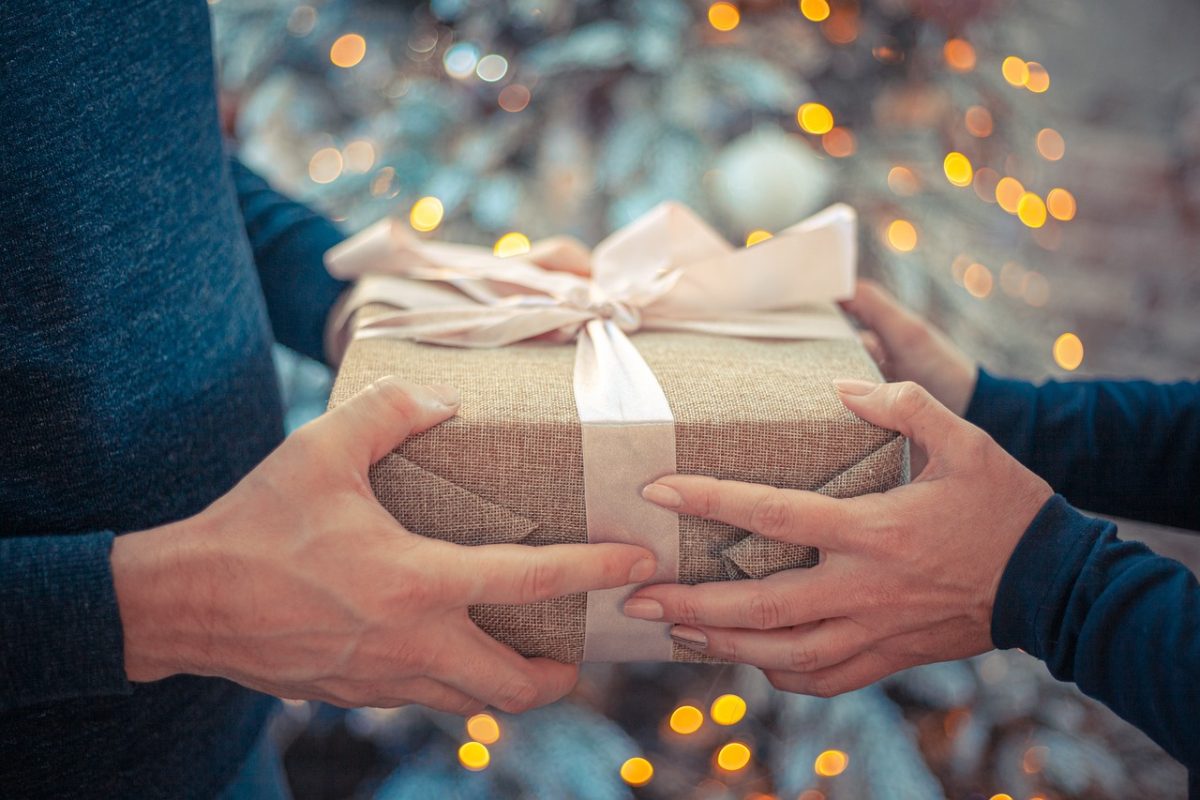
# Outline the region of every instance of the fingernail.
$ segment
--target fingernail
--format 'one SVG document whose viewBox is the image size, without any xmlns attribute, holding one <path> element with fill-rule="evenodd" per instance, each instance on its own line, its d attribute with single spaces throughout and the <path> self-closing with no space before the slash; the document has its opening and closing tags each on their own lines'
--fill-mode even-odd
<svg viewBox="0 0 1200 800">
<path fill-rule="evenodd" d="M 680 494 L 675 490 L 667 486 L 656 483 L 652 483 L 643 488 L 642 493 L 643 498 L 658 505 L 668 508 L 678 508 L 683 505 L 683 500 Z"/>
<path fill-rule="evenodd" d="M 437 398 L 442 404 L 448 407 L 453 407 L 461 404 L 461 395 L 457 389 L 448 385 L 442 384 L 426 386 Z"/>
<path fill-rule="evenodd" d="M 628 578 L 628 583 L 641 583 L 647 580 L 655 573 L 657 566 L 654 559 L 647 558 L 637 561 L 630 571 Z"/>
<path fill-rule="evenodd" d="M 653 620 L 657 620 L 662 618 L 664 613 L 662 605 L 656 601 L 645 598 L 634 598 L 625 602 L 623 609 L 625 615 L 636 619 Z"/>
<path fill-rule="evenodd" d="M 841 393 L 854 396 L 861 396 L 866 395 L 874 391 L 879 385 L 878 383 L 856 379 L 837 379 L 832 382 L 836 389 Z"/>
<path fill-rule="evenodd" d="M 676 625 L 670 630 L 670 635 L 673 640 L 686 647 L 696 650 L 705 650 L 708 645 L 708 638 L 704 633 L 696 629 L 680 625 Z"/>
</svg>

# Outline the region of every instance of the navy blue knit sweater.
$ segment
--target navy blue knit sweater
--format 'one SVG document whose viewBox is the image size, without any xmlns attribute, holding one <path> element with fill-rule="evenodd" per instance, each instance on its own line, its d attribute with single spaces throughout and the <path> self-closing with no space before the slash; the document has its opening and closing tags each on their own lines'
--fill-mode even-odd
<svg viewBox="0 0 1200 800">
<path fill-rule="evenodd" d="M 283 437 L 280 400 L 270 354 L 273 339 L 320 358 L 323 322 L 341 287 L 324 272 L 321 254 L 340 237 L 329 223 L 274 194 L 263 182 L 226 157 L 218 124 L 207 4 L 202 0 L 46 3 L 6 0 L 0 4 L 0 517 L 0 796 L 210 797 L 231 778 L 260 731 L 273 701 L 228 682 L 189 676 L 133 687 L 123 675 L 122 635 L 108 559 L 113 535 L 158 525 L 199 512 L 263 459 Z"/>
</svg>

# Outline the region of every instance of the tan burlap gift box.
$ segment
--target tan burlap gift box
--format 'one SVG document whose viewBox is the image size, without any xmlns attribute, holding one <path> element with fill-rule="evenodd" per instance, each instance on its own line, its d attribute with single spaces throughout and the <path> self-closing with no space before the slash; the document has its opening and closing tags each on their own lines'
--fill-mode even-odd
<svg viewBox="0 0 1200 800">
<path fill-rule="evenodd" d="M 384 338 L 353 340 L 346 354 L 332 393 L 331 406 L 344 401 L 376 379 L 393 374 L 423 384 L 445 383 L 459 388 L 464 401 L 457 417 L 404 443 L 373 468 L 370 479 L 380 501 L 409 531 L 466 545 L 507 542 L 537 545 L 587 541 L 580 426 L 571 383 L 575 357 L 573 345 L 530 342 L 494 349 L 462 349 Z M 863 422 L 845 409 L 830 383 L 835 378 L 881 379 L 874 365 L 857 340 L 767 341 L 685 333 L 640 332 L 631 338 L 661 384 L 675 418 L 677 471 L 814 491 L 838 497 L 888 490 L 906 480 L 906 442 L 895 434 Z M 816 550 L 770 541 L 720 523 L 686 516 L 679 520 L 679 579 L 686 583 L 758 577 L 816 563 Z M 582 661 L 587 595 L 578 594 L 530 606 L 480 606 L 471 614 L 484 630 L 528 656 L 547 656 L 566 662 Z M 675 646 L 675 661 L 702 660 L 695 652 Z M 646 502 L 632 495 L 629 503 Z"/>
</svg>

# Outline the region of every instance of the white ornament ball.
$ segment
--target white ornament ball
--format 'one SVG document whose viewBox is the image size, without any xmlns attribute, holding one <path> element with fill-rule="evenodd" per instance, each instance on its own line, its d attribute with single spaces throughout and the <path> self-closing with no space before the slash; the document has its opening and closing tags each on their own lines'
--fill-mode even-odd
<svg viewBox="0 0 1200 800">
<path fill-rule="evenodd" d="M 799 136 L 789 135 L 776 128 L 755 130 L 731 142 L 717 157 L 710 186 L 714 205 L 725 213 L 735 225 L 746 230 L 757 228 L 778 230 L 800 221 L 819 209 L 827 200 L 833 183 L 834 169 L 814 153 Z"/>
</svg>

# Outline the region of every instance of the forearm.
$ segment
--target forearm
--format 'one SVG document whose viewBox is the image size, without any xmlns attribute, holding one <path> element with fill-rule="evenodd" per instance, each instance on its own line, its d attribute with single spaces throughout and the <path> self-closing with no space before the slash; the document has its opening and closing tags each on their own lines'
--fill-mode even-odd
<svg viewBox="0 0 1200 800">
<path fill-rule="evenodd" d="M 1076 505 L 1100 512 L 1195 529 L 1200 528 L 1200 494 L 1194 490 L 1200 482 L 1200 384 L 1188 383 L 1161 385 L 1140 381 L 1051 382 L 1038 386 L 1020 381 L 999 379 L 980 370 L 977 386 L 965 417 L 988 432 L 997 442 Z"/>
<path fill-rule="evenodd" d="M 1200 769 L 1200 741 L 1193 735 L 1200 710 L 1200 688 L 1195 681 L 1200 672 L 1200 586 L 1191 572 L 1180 563 L 1156 555 L 1141 544 L 1119 540 L 1113 523 L 1081 515 L 1057 495 L 1045 505 L 1018 545 L 1004 573 L 996 599 L 992 628 L 993 640 L 998 647 L 1019 647 L 1045 661 L 1057 679 L 1076 682 L 1084 692 L 1098 699 L 1145 732 L 1192 770 Z"/>
</svg>

